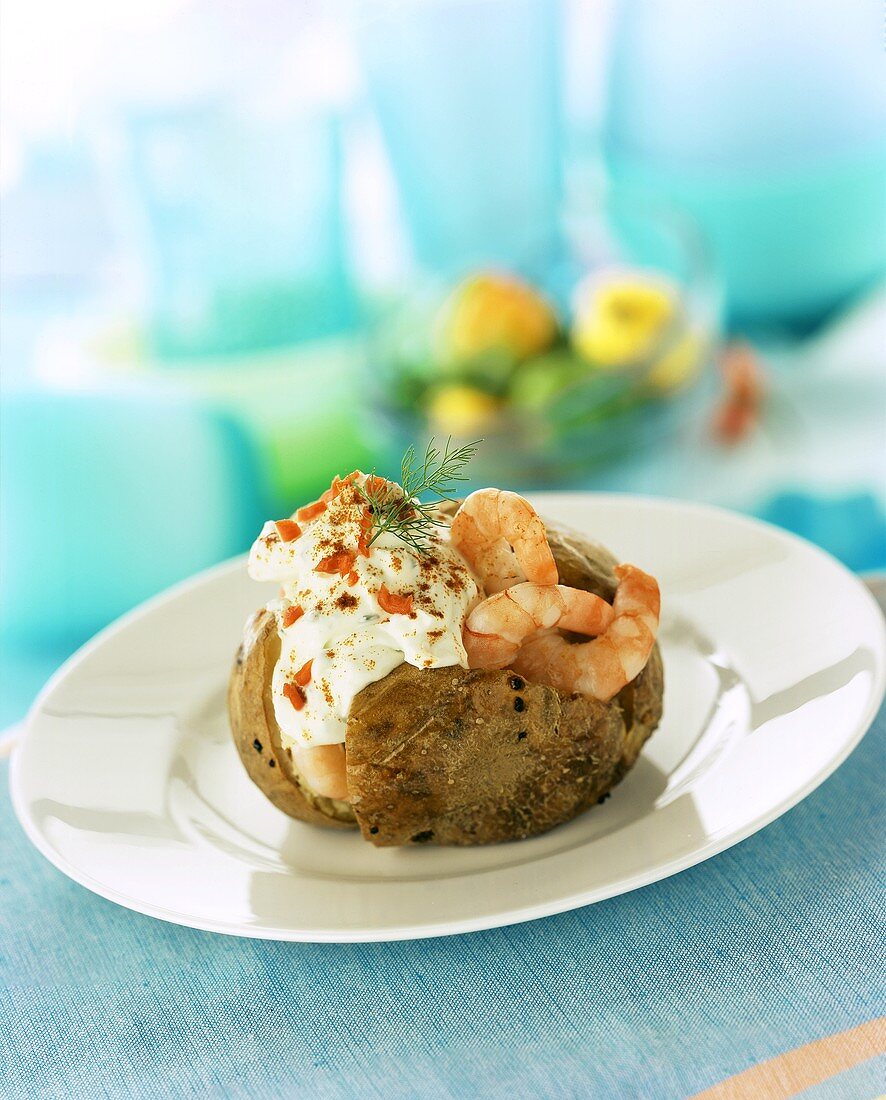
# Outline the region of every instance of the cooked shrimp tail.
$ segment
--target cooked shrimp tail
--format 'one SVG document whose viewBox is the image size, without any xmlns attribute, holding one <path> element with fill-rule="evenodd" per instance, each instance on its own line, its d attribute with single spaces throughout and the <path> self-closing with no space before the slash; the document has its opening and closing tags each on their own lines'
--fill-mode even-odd
<svg viewBox="0 0 886 1100">
<path fill-rule="evenodd" d="M 451 523 L 451 542 L 462 554 L 481 581 L 487 594 L 493 594 L 525 581 L 541 585 L 555 585 L 559 579 L 557 566 L 548 543 L 544 524 L 530 503 L 516 493 L 487 487 L 472 493 L 463 501 Z"/>
<path fill-rule="evenodd" d="M 633 565 L 620 565 L 615 571 L 619 581 L 612 608 L 614 614 L 611 623 L 598 637 L 583 643 L 571 643 L 560 634 L 543 634 L 529 639 L 520 649 L 510 666 L 528 680 L 547 684 L 564 692 L 579 692 L 607 702 L 643 670 L 654 646 L 660 615 L 660 593 L 656 580 Z"/>
<path fill-rule="evenodd" d="M 540 585 L 526 582 L 517 584 L 488 598 L 473 609 L 465 622 L 463 639 L 470 667 L 490 669 L 506 667 L 511 663 L 527 640 L 541 631 L 558 628 L 592 636 L 599 634 L 609 627 L 614 616 L 613 607 L 600 597 L 588 592 L 560 585 Z"/>
<path fill-rule="evenodd" d="M 291 752 L 295 767 L 312 793 L 333 799 L 346 801 L 348 797 L 345 745 L 340 743 L 306 747 L 292 747 Z"/>
</svg>

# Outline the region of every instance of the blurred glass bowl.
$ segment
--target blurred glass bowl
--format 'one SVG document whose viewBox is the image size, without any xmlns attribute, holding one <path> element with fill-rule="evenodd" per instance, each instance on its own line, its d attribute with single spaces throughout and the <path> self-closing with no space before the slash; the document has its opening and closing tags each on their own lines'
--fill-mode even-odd
<svg viewBox="0 0 886 1100">
<path fill-rule="evenodd" d="M 417 276 L 411 291 L 378 309 L 371 327 L 368 387 L 372 439 L 384 461 L 395 464 L 409 442 L 421 447 L 430 437 L 485 441 L 471 467 L 472 480 L 479 483 L 538 485 L 578 481 L 622 459 L 653 448 L 697 414 L 720 330 L 721 291 L 700 232 L 684 214 L 645 197 L 620 192 L 600 196 L 571 214 L 561 241 L 526 257 L 518 270 L 474 269 L 455 285 Z"/>
</svg>

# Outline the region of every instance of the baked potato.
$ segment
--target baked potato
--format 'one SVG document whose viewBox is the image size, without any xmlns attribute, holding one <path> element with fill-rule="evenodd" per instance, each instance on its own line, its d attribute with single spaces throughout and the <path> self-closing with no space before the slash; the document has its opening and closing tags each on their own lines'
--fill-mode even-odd
<svg viewBox="0 0 886 1100">
<path fill-rule="evenodd" d="M 489 671 L 455 666 L 421 670 L 405 662 L 357 694 L 348 717 L 346 742 L 349 803 L 314 795 L 295 767 L 275 721 L 268 684 L 281 647 L 273 614 L 260 610 L 248 623 L 230 679 L 228 702 L 234 741 L 249 776 L 278 808 L 298 820 L 335 828 L 359 827 L 365 839 L 378 846 L 434 844 L 472 846 L 536 836 L 568 821 L 597 803 L 629 770 L 662 714 L 663 670 L 657 644 L 643 672 L 608 703 L 532 683 L 506 669 Z M 564 585 L 591 591 L 611 602 L 616 588 L 615 559 L 608 551 L 553 523 L 547 525 L 548 539 Z"/>
</svg>

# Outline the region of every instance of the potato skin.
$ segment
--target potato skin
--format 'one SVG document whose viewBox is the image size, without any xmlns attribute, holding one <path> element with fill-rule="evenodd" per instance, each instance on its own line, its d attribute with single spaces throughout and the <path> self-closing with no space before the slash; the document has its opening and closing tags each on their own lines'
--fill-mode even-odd
<svg viewBox="0 0 886 1100">
<path fill-rule="evenodd" d="M 610 704 L 579 695 L 565 695 L 544 685 L 530 684 L 511 672 L 453 669 L 420 670 L 405 664 L 359 694 L 352 707 L 347 734 L 348 784 L 353 808 L 364 837 L 379 846 L 431 843 L 450 845 L 486 844 L 535 836 L 569 820 L 591 807 L 627 773 L 661 716 L 661 662 L 657 649 L 641 676 Z"/>
<path fill-rule="evenodd" d="M 229 683 L 229 707 L 236 745 L 249 775 L 279 809 L 303 821 L 337 827 L 359 826 L 365 839 L 377 846 L 487 844 L 539 835 L 575 817 L 599 801 L 628 771 L 662 716 L 663 666 L 657 645 L 644 671 L 609 703 L 529 683 L 509 670 L 419 669 L 405 663 L 361 691 L 352 704 L 346 735 L 348 783 L 351 805 L 317 797 L 299 782 L 289 754 L 282 746 L 270 696 L 270 678 L 280 647 L 272 614 L 262 611 L 251 619 Z M 613 555 L 560 525 L 548 524 L 548 538 L 564 584 L 592 591 L 611 601 L 616 587 Z"/>
<path fill-rule="evenodd" d="M 243 640 L 237 653 L 228 686 L 228 711 L 234 742 L 247 773 L 273 804 L 290 816 L 309 823 L 337 828 L 355 827 L 354 814 L 347 804 L 318 796 L 301 783 L 290 754 L 282 745 L 279 728 L 274 716 L 271 688 L 272 673 L 281 651 L 274 614 L 263 609 L 254 614 L 245 625 Z"/>
</svg>

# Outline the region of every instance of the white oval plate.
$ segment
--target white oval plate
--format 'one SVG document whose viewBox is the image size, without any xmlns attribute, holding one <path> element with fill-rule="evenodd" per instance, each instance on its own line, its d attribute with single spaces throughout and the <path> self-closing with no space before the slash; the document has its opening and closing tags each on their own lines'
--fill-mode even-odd
<svg viewBox="0 0 886 1100">
<path fill-rule="evenodd" d="M 14 809 L 31 841 L 60 870 L 98 894 L 138 911 L 177 923 L 218 932 L 280 940 L 365 941 L 437 936 L 524 921 L 584 905 L 639 887 L 698 863 L 763 827 L 807 795 L 838 766 L 864 734 L 883 696 L 886 663 L 883 618 L 871 595 L 852 574 L 815 547 L 760 522 L 689 504 L 608 495 L 545 494 L 535 500 L 542 514 L 567 522 L 658 576 L 663 592 L 662 641 L 666 681 L 664 719 L 632 771 L 606 802 L 568 825 L 529 841 L 478 849 L 375 849 L 355 835 L 297 824 L 275 809 L 247 779 L 230 740 L 225 710 L 226 678 L 247 615 L 267 598 L 266 588 L 248 580 L 242 559 L 222 566 L 157 597 L 100 634 L 64 666 L 37 700 L 11 770 Z"/>
</svg>

